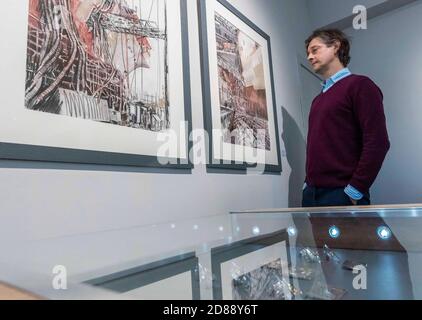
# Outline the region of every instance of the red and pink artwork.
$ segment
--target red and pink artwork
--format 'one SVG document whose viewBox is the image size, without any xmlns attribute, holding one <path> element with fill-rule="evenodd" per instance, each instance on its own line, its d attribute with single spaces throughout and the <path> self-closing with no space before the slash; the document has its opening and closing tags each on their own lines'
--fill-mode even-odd
<svg viewBox="0 0 422 320">
<path fill-rule="evenodd" d="M 29 0 L 29 17 L 25 98 L 26 109 L 61 115 L 151 131 L 162 131 L 170 128 L 168 76 L 167 5 L 165 0 Z"/>
</svg>

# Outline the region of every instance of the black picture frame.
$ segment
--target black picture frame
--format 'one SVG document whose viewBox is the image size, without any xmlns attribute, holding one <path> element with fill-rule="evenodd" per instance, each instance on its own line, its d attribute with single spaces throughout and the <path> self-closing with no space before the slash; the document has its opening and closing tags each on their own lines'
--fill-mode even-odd
<svg viewBox="0 0 422 320">
<path fill-rule="evenodd" d="M 286 228 L 278 231 L 268 234 L 251 238 L 214 248 L 211 251 L 211 262 L 213 278 L 213 296 L 214 300 L 223 300 L 223 286 L 221 265 L 226 262 L 234 259 L 279 243 L 285 242 L 286 246 L 287 260 L 287 264 L 290 271 L 291 263 L 289 236 Z M 292 280 L 289 276 L 289 281 L 292 285 Z"/>
<path fill-rule="evenodd" d="M 93 286 L 98 287 L 120 293 L 125 293 L 169 278 L 187 272 L 191 272 L 192 288 L 192 300 L 200 300 L 200 291 L 199 268 L 198 259 L 194 252 L 184 254 L 175 256 L 133 268 L 97 278 L 85 281 L 84 283 Z"/>
<path fill-rule="evenodd" d="M 257 164 L 252 164 L 245 162 L 221 160 L 215 158 L 213 148 L 214 148 L 212 130 L 213 132 L 212 117 L 212 105 L 210 83 L 211 83 L 210 74 L 209 50 L 207 16 L 207 4 L 211 1 L 215 1 L 221 4 L 233 14 L 244 22 L 248 26 L 261 36 L 267 42 L 267 46 L 269 61 L 269 73 L 271 93 L 274 116 L 275 140 L 277 165 L 265 163 L 264 173 L 278 173 L 282 172 L 282 165 L 280 149 L 280 140 L 277 113 L 277 109 L 273 71 L 271 43 L 270 36 L 267 34 L 226 0 L 198 0 L 198 11 L 200 31 L 201 70 L 202 76 L 202 87 L 204 111 L 204 125 L 209 139 L 207 168 L 213 169 L 234 170 L 241 170 L 245 171 L 249 168 L 256 168 Z"/>
<path fill-rule="evenodd" d="M 87 164 L 134 167 L 144 167 L 174 169 L 181 169 L 190 171 L 194 166 L 189 156 L 189 151 L 192 147 L 192 143 L 189 138 L 192 128 L 191 99 L 190 69 L 189 46 L 189 39 L 187 11 L 187 0 L 180 0 L 182 49 L 184 108 L 185 120 L 187 124 L 186 149 L 186 158 L 165 158 L 166 165 L 156 156 L 99 151 L 69 148 L 54 147 L 38 145 L 3 142 L 0 136 L 0 159 L 7 160 L 16 160 L 46 162 L 68 163 L 77 164 Z"/>
</svg>

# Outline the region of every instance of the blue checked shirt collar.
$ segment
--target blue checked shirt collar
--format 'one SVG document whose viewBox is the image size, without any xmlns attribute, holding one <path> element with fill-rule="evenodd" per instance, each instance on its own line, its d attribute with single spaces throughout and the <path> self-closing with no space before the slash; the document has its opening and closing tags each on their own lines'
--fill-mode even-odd
<svg viewBox="0 0 422 320">
<path fill-rule="evenodd" d="M 352 74 L 348 68 L 345 68 L 341 70 L 322 83 L 324 93 L 328 91 L 334 84 L 343 79 L 351 75 Z"/>
</svg>

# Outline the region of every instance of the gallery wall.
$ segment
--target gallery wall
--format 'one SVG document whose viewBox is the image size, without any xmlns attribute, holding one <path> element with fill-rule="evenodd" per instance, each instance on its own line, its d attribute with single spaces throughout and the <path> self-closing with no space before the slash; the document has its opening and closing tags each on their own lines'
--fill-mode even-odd
<svg viewBox="0 0 422 320">
<path fill-rule="evenodd" d="M 381 172 L 373 188 L 372 194 L 374 202 L 387 204 L 400 203 L 420 203 L 422 199 L 422 188 L 421 184 L 422 174 L 421 121 L 422 117 L 421 104 L 422 63 L 420 56 L 422 45 L 419 32 L 422 28 L 422 1 L 420 0 L 369 21 L 368 30 L 357 31 L 349 28 L 347 32 L 352 38 L 353 44 L 351 68 L 353 72 L 370 76 L 380 87 L 384 94 L 384 102 L 391 147 Z"/>
<path fill-rule="evenodd" d="M 309 18 L 305 1 L 289 0 L 231 0 L 232 4 L 271 36 L 276 99 L 280 134 L 283 171 L 281 175 L 242 176 L 232 172 L 220 173 L 208 173 L 204 165 L 197 165 L 190 175 L 184 172 L 69 164 L 39 163 L 16 161 L 0 161 L 0 193 L 1 213 L 0 233 L 2 239 L 43 239 L 140 226 L 227 213 L 232 210 L 299 206 L 304 175 L 304 142 L 300 104 L 297 53 L 303 51 L 303 41 L 310 31 Z M 188 0 L 188 13 L 189 23 L 193 128 L 203 128 L 203 121 L 198 26 L 196 1 Z M 16 101 L 16 105 L 10 107 L 21 107 L 22 101 Z M 26 37 L 25 28 L 21 27 L 22 37 Z"/>
</svg>

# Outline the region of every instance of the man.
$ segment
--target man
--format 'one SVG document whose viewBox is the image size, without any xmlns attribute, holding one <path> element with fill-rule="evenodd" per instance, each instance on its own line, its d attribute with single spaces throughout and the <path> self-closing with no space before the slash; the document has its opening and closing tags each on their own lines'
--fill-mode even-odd
<svg viewBox="0 0 422 320">
<path fill-rule="evenodd" d="M 377 176 L 390 146 L 386 126 L 386 122 L 383 106 L 383 94 L 376 84 L 367 77 L 353 74 L 347 68 L 350 61 L 350 44 L 345 34 L 338 30 L 332 29 L 316 30 L 305 42 L 309 61 L 314 71 L 325 79 L 322 91 L 313 101 L 310 113 L 307 147 L 306 176 L 302 203 L 303 207 L 370 205 L 370 195 L 369 191 Z"/>
</svg>

